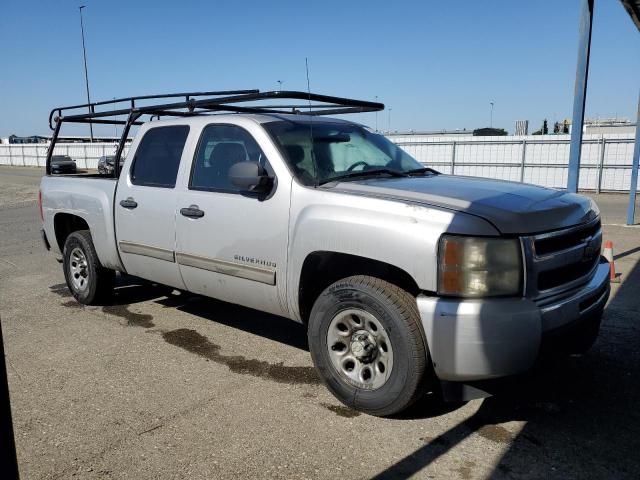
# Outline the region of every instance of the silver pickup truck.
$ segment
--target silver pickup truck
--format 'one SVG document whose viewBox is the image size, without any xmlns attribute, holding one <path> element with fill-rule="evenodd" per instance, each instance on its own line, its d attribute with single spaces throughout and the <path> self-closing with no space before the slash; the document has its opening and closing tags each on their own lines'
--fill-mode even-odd
<svg viewBox="0 0 640 480">
<path fill-rule="evenodd" d="M 44 243 L 62 262 L 67 285 L 77 300 L 86 305 L 108 301 L 115 271 L 289 318 L 307 325 L 310 352 L 317 371 L 331 392 L 348 406 L 375 415 L 393 415 L 408 407 L 428 390 L 458 391 L 463 398 L 480 392 L 485 381 L 529 371 L 546 348 L 569 353 L 586 351 L 597 337 L 603 309 L 609 295 L 609 266 L 600 256 L 602 235 L 598 207 L 587 197 L 526 184 L 441 174 L 423 165 L 381 135 L 359 124 L 315 114 L 285 113 L 275 108 L 237 107 L 238 101 L 228 102 L 238 113 L 208 114 L 227 109 L 211 103 L 207 109 L 187 98 L 179 116 L 141 124 L 120 171 L 110 178 L 46 175 L 40 189 Z M 93 120 L 97 114 L 56 117 L 56 134 L 62 121 Z M 272 96 L 306 98 L 307 93 L 271 92 Z M 132 107 L 126 130 L 142 116 Z M 161 115 L 172 116 L 165 104 Z"/>
</svg>

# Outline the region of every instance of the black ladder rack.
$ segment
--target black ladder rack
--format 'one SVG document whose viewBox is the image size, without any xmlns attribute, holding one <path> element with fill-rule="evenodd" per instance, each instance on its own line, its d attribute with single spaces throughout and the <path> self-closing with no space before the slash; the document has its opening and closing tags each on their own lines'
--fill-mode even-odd
<svg viewBox="0 0 640 480">
<path fill-rule="evenodd" d="M 121 156 L 131 125 L 140 125 L 145 122 L 139 119 L 147 114 L 150 118 L 157 117 L 184 117 L 209 114 L 220 112 L 278 114 L 303 114 L 315 116 L 379 111 L 384 109 L 384 105 L 379 103 L 298 91 L 273 91 L 261 92 L 257 90 L 226 90 L 228 91 L 191 92 L 119 98 L 105 101 L 54 108 L 49 115 L 49 126 L 54 132 L 47 154 L 46 169 L 47 176 L 51 173 L 50 162 L 62 122 L 73 123 L 118 125 L 125 125 L 120 139 L 114 161 L 114 176 L 118 177 Z M 170 99 L 182 97 L 184 101 L 146 105 L 139 104 L 149 100 Z M 123 103 L 127 105 L 117 109 L 103 110 L 95 107 L 114 106 Z M 285 100 L 284 104 L 278 105 L 268 104 L 276 100 Z M 80 109 L 88 109 L 89 113 L 72 113 Z M 112 118 L 126 114 L 127 120 Z M 295 99 L 301 103 L 288 102 Z"/>
</svg>

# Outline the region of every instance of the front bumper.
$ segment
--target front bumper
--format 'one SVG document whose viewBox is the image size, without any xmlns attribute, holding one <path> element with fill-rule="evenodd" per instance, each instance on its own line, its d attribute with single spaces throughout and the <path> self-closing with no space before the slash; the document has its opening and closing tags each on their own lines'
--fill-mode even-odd
<svg viewBox="0 0 640 480">
<path fill-rule="evenodd" d="M 591 280 L 585 285 L 565 298 L 542 306 L 527 298 L 507 299 L 450 299 L 421 295 L 416 299 L 436 375 L 442 380 L 460 382 L 498 378 L 522 373 L 533 367 L 540 353 L 543 339 L 556 332 L 576 327 L 588 320 L 603 309 L 609 296 L 609 264 L 601 259 Z"/>
</svg>

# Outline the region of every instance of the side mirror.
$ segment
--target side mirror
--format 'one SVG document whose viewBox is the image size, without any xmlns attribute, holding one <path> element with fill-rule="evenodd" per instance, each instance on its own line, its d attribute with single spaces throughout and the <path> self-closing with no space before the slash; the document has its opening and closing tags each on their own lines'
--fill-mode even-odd
<svg viewBox="0 0 640 480">
<path fill-rule="evenodd" d="M 270 190 L 272 186 L 272 179 L 265 170 L 259 163 L 250 161 L 245 161 L 234 164 L 229 171 L 229 176 L 233 185 L 239 188 L 241 191 L 253 193 L 264 193 Z"/>
</svg>

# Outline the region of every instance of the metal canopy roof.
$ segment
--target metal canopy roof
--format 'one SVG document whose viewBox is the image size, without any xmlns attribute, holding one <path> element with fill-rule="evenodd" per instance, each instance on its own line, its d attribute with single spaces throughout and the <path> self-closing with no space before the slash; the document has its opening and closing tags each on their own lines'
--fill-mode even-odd
<svg viewBox="0 0 640 480">
<path fill-rule="evenodd" d="M 629 14 L 633 22 L 634 22 L 636 26 L 640 31 L 640 0 L 621 0 L 621 2 Z"/>
</svg>

